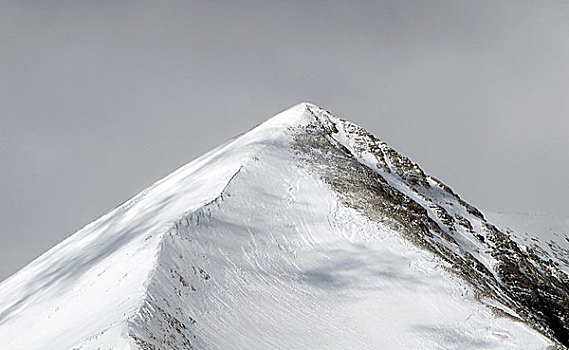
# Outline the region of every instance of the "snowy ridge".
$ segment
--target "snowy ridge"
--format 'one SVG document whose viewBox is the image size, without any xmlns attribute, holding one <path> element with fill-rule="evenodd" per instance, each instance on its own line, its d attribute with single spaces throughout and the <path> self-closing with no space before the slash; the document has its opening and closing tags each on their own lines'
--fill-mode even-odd
<svg viewBox="0 0 569 350">
<path fill-rule="evenodd" d="M 146 293 L 145 282 L 155 265 L 162 237 L 176 221 L 186 213 L 194 211 L 216 198 L 230 179 L 266 142 L 272 142 L 271 134 L 280 135 L 287 129 L 282 126 L 291 122 L 287 118 L 301 118 L 303 113 L 295 113 L 293 108 L 287 115 L 277 116 L 248 134 L 233 140 L 181 168 L 109 213 L 88 225 L 0 284 L 0 348 L 21 349 L 44 348 L 69 348 L 78 343 L 91 339 L 120 348 L 132 342 L 127 333 L 126 318 L 137 310 Z M 28 327 L 36 329 L 35 336 L 11 336 Z M 93 300 L 97 300 L 97 308 L 91 309 Z M 109 338 L 108 344 L 103 338 Z"/>
<path fill-rule="evenodd" d="M 482 214 L 438 180 L 425 174 L 421 168 L 363 129 L 311 104 L 302 103 L 276 116 L 256 128 L 183 167 L 118 208 L 79 231 L 0 285 L 0 349 L 375 349 L 379 348 L 448 349 L 543 349 L 568 343 L 565 337 L 567 308 L 562 298 L 567 296 L 566 262 L 557 258 L 558 267 L 548 265 L 542 258 L 529 256 L 521 242 L 488 223 Z"/>
</svg>

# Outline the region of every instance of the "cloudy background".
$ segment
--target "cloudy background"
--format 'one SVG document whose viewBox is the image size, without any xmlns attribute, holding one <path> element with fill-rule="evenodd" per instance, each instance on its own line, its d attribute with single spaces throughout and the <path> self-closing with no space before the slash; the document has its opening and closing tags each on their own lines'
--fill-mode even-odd
<svg viewBox="0 0 569 350">
<path fill-rule="evenodd" d="M 467 200 L 483 209 L 541 213 L 567 216 L 569 189 L 569 4 L 565 1 L 303 1 L 215 2 L 74 1 L 0 1 L 0 281 L 68 235 L 188 161 L 297 102 L 309 100 L 367 128 L 450 185 Z"/>
</svg>

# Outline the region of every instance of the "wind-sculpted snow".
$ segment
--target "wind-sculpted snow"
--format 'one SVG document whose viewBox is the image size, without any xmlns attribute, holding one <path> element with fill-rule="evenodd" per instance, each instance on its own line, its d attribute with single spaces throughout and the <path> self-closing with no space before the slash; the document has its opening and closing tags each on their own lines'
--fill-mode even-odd
<svg viewBox="0 0 569 350">
<path fill-rule="evenodd" d="M 555 267 L 530 257 L 519 242 L 488 223 L 480 212 L 439 181 L 425 174 L 417 165 L 365 131 L 311 104 L 299 104 L 173 173 L 132 200 L 79 231 L 0 285 L 0 349 L 144 349 L 149 350 L 230 349 L 544 349 L 562 344 L 565 323 L 555 326 L 552 317 L 563 318 L 567 311 L 562 299 L 567 291 L 561 258 Z M 544 301 L 539 305 L 523 297 L 526 292 Z M 543 254 L 561 250 L 552 247 Z"/>
<path fill-rule="evenodd" d="M 0 349 L 67 349 L 75 346 L 79 348 L 124 348 L 133 342 L 128 336 L 127 318 L 139 309 L 147 290 L 145 284 L 156 263 L 163 236 L 179 218 L 188 213 L 197 210 L 218 196 L 234 174 L 255 155 L 268 145 L 277 142 L 286 129 L 278 118 L 274 118 L 263 126 L 229 142 L 181 168 L 124 204 L 85 227 L 0 284 Z"/>
</svg>

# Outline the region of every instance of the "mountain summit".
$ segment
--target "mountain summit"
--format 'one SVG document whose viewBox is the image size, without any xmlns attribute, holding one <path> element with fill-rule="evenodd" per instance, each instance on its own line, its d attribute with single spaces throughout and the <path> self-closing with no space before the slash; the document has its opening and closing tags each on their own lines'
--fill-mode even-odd
<svg viewBox="0 0 569 350">
<path fill-rule="evenodd" d="M 569 347 L 569 248 L 565 242 L 528 243 L 514 232 L 501 230 L 439 180 L 424 173 L 419 166 L 365 130 L 314 105 L 303 102 L 283 112 L 245 134 L 196 159 L 82 229 L 0 284 L 0 349 L 143 349 L 147 350 L 236 349 L 548 349 Z"/>
</svg>

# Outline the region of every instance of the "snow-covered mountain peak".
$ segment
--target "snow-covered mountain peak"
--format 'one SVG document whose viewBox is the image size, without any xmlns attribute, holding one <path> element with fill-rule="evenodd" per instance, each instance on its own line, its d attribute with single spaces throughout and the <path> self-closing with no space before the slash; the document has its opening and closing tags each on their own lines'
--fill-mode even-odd
<svg viewBox="0 0 569 350">
<path fill-rule="evenodd" d="M 257 134 L 262 134 L 269 130 L 273 130 L 280 128 L 286 129 L 293 127 L 301 127 L 306 125 L 313 121 L 314 121 L 314 116 L 309 113 L 309 109 L 320 108 L 310 102 L 301 102 L 277 114 L 250 131 L 246 135 L 252 132 Z"/>
<path fill-rule="evenodd" d="M 451 348 L 470 349 L 479 348 L 536 349 L 569 343 L 567 317 L 569 299 L 568 266 L 558 248 L 544 249 L 543 257 L 488 222 L 482 213 L 416 164 L 362 128 L 306 101 L 282 112 L 257 127 L 184 166 L 73 235 L 0 284 L 0 349 L 293 349 Z"/>
</svg>

